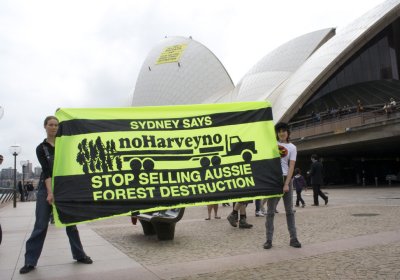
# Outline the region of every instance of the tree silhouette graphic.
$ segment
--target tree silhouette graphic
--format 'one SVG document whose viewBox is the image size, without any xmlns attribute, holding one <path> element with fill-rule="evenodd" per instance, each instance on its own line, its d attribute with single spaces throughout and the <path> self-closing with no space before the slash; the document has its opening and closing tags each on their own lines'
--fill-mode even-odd
<svg viewBox="0 0 400 280">
<path fill-rule="evenodd" d="M 106 172 L 113 171 L 116 169 L 120 171 L 122 170 L 122 161 L 115 148 L 115 144 L 114 140 L 109 140 L 104 143 L 99 135 L 95 141 L 91 140 L 89 141 L 85 138 L 78 144 L 77 148 L 78 152 L 77 153 L 76 160 L 82 167 L 82 171 L 86 174 L 98 172 Z"/>
</svg>

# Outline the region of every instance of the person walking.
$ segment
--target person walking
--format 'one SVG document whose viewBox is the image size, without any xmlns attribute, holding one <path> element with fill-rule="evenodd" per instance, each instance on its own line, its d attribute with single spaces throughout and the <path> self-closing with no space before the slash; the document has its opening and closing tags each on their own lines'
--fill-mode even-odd
<svg viewBox="0 0 400 280">
<path fill-rule="evenodd" d="M 295 176 L 293 178 L 293 185 L 296 191 L 297 199 L 296 197 L 296 202 L 295 206 L 298 207 L 299 207 L 301 201 L 301 203 L 303 208 L 305 207 L 305 203 L 301 196 L 303 189 L 306 189 L 307 185 L 305 178 L 301 175 L 301 170 L 298 168 L 296 168 L 294 172 Z"/>
<path fill-rule="evenodd" d="M 30 237 L 26 243 L 26 249 L 24 266 L 20 270 L 20 274 L 25 274 L 35 269 L 35 267 L 41 254 L 46 236 L 52 208 L 54 200 L 51 183 L 55 146 L 55 139 L 58 128 L 58 119 L 53 116 L 47 116 L 44 122 L 44 126 L 47 136 L 42 143 L 37 146 L 36 151 L 37 157 L 42 168 L 38 189 L 36 205 L 36 218 L 33 230 Z M 68 236 L 73 258 L 79 263 L 90 264 L 94 261 L 84 252 L 80 239 L 78 230 L 76 226 L 66 226 L 66 232 Z"/>
<path fill-rule="evenodd" d="M 318 156 L 314 153 L 311 157 L 312 164 L 310 169 L 309 174 L 311 178 L 311 183 L 313 190 L 313 194 L 314 204 L 311 205 L 314 206 L 319 206 L 319 196 L 321 196 L 324 200 L 326 206 L 328 203 L 328 198 L 321 190 L 321 186 L 323 183 L 323 167 L 322 163 L 318 160 Z"/>
<path fill-rule="evenodd" d="M 301 248 L 301 243 L 298 241 L 295 223 L 295 218 L 293 208 L 293 188 L 291 181 L 293 175 L 297 154 L 297 149 L 295 145 L 290 142 L 290 132 L 288 124 L 281 122 L 275 125 L 276 136 L 278 141 L 278 146 L 281 157 L 281 165 L 283 177 L 282 179 L 283 189 L 283 201 L 285 209 L 287 225 L 290 237 L 289 245 L 296 248 Z M 274 219 L 276 206 L 280 198 L 269 198 L 267 201 L 266 229 L 266 241 L 263 245 L 264 249 L 271 249 L 274 231 Z"/>
</svg>

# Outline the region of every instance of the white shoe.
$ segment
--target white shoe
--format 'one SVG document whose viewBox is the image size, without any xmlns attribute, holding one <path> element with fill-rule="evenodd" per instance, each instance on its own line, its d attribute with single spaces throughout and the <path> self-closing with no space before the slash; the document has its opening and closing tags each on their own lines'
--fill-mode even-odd
<svg viewBox="0 0 400 280">
<path fill-rule="evenodd" d="M 264 215 L 261 211 L 257 211 L 255 214 L 256 217 L 263 217 Z"/>
</svg>

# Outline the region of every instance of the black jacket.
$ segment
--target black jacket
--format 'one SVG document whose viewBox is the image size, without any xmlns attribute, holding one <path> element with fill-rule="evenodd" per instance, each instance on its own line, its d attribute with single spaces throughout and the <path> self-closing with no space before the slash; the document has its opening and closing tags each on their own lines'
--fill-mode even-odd
<svg viewBox="0 0 400 280">
<path fill-rule="evenodd" d="M 52 167 L 53 169 L 52 163 L 52 159 L 49 160 L 46 155 L 46 153 L 44 149 L 44 145 L 47 149 L 49 153 L 50 158 L 54 158 L 54 156 L 55 148 L 45 140 L 37 146 L 36 151 L 37 157 L 40 164 L 42 168 L 42 173 L 43 179 L 51 178 L 52 176 Z"/>
<path fill-rule="evenodd" d="M 316 161 L 311 164 L 310 174 L 311 180 L 311 184 L 314 185 L 322 185 L 323 183 L 323 166 L 321 162 L 317 161 Z"/>
</svg>

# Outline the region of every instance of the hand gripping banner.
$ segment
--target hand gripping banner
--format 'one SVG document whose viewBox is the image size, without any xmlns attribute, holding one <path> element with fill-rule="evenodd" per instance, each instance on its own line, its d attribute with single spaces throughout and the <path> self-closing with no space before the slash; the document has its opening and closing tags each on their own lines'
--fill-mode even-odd
<svg viewBox="0 0 400 280">
<path fill-rule="evenodd" d="M 267 102 L 246 102 L 242 103 L 120 108 L 98 109 L 60 109 L 56 114 L 60 122 L 56 143 L 53 182 L 55 202 L 55 216 L 57 225 L 70 225 L 120 215 L 128 215 L 132 212 L 145 212 L 175 208 L 275 197 L 282 195 L 282 173 L 272 117 L 271 105 Z"/>
</svg>

